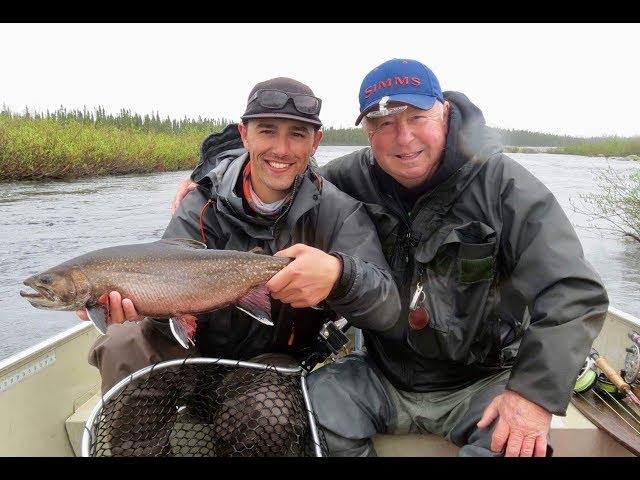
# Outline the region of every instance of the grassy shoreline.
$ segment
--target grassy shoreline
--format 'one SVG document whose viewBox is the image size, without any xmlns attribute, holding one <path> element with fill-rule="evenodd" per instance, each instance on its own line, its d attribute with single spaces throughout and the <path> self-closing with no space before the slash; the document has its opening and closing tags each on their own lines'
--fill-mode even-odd
<svg viewBox="0 0 640 480">
<path fill-rule="evenodd" d="M 111 126 L 84 125 L 76 122 L 62 124 L 50 119 L 28 120 L 21 118 L 1 118 L 0 123 L 0 180 L 59 178 L 72 178 L 95 175 L 152 172 L 193 168 L 198 158 L 198 147 L 203 137 L 199 134 L 183 134 L 179 135 L 155 132 L 128 131 Z"/>
<path fill-rule="evenodd" d="M 635 160 L 640 160 L 640 137 L 623 138 L 619 137 L 612 137 L 601 141 L 574 145 L 563 147 L 561 153 L 589 156 L 624 157 L 630 157 Z"/>
<path fill-rule="evenodd" d="M 162 120 L 156 115 L 142 117 L 124 110 L 117 116 L 107 115 L 99 108 L 94 113 L 74 111 L 61 110 L 47 115 L 13 114 L 5 110 L 0 113 L 0 181 L 52 179 L 69 179 L 97 175 L 189 170 L 196 166 L 201 142 L 209 133 L 221 131 L 230 120 L 224 119 L 172 120 L 168 118 Z M 592 156 L 623 157 L 640 161 L 640 137 L 626 138 L 613 137 L 589 142 L 553 147 L 553 153 L 559 153 Z M 325 129 L 325 137 L 321 145 L 366 145 L 367 141 L 360 129 L 337 129 L 329 127 Z M 516 146 L 505 147 L 505 152 L 539 153 L 545 149 Z"/>
</svg>

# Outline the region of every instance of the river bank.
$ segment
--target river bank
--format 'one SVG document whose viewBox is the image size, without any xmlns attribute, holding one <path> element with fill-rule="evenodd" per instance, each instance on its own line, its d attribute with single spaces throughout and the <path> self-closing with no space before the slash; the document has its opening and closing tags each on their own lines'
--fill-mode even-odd
<svg viewBox="0 0 640 480">
<path fill-rule="evenodd" d="M 96 115 L 80 112 L 59 112 L 44 116 L 15 115 L 3 110 L 0 114 L 0 182 L 23 180 L 73 179 L 106 175 L 137 174 L 191 170 L 197 162 L 201 143 L 209 134 L 220 131 L 231 121 L 226 119 L 206 119 L 177 121 L 122 112 L 119 116 L 109 116 L 100 111 Z M 517 145 L 508 145 L 503 149 L 507 153 L 543 153 L 581 155 L 592 157 L 618 158 L 640 161 L 640 137 L 626 138 L 615 137 L 590 143 L 548 147 Z M 351 145 L 354 150 L 367 143 L 361 129 L 340 129 L 325 127 L 322 147 Z"/>
<path fill-rule="evenodd" d="M 144 173 L 183 170 L 194 166 L 198 157 L 198 148 L 204 136 L 202 132 L 184 132 L 177 134 L 166 132 L 143 131 L 136 128 L 123 128 L 108 124 L 103 125 L 89 124 L 76 121 L 61 121 L 51 118 L 36 119 L 1 115 L 0 120 L 0 180 L 6 181 L 17 180 L 69 179 L 112 174 Z"/>
</svg>

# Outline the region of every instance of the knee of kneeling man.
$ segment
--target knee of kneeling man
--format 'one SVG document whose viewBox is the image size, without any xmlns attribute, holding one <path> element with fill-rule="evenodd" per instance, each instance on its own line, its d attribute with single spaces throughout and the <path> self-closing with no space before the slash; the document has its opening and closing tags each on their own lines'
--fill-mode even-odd
<svg viewBox="0 0 640 480">
<path fill-rule="evenodd" d="M 329 400 L 332 404 L 332 399 L 337 398 L 342 398 L 344 393 L 343 387 L 340 381 L 340 377 L 335 372 L 329 371 L 321 372 L 324 368 L 313 372 L 307 379 L 307 388 L 310 401 L 317 415 L 323 410 L 322 406 Z"/>
<path fill-rule="evenodd" d="M 307 388 L 310 394 L 315 391 L 328 381 L 335 377 L 335 373 L 329 370 L 328 366 L 325 366 L 311 372 L 306 378 Z"/>
<path fill-rule="evenodd" d="M 353 355 L 349 355 L 338 359 L 334 362 L 323 366 L 310 373 L 307 377 L 307 385 L 310 393 L 314 390 L 325 388 L 329 388 L 334 389 L 343 384 L 345 379 L 349 379 L 352 377 L 359 377 L 365 374 L 366 364 L 359 356 Z"/>
<path fill-rule="evenodd" d="M 99 369 L 106 363 L 116 360 L 122 361 L 122 359 L 133 356 L 135 350 L 140 348 L 141 344 L 144 340 L 139 323 L 128 322 L 123 324 L 117 324 L 110 326 L 106 334 L 99 337 L 89 350 L 88 359 L 89 363 Z"/>
</svg>

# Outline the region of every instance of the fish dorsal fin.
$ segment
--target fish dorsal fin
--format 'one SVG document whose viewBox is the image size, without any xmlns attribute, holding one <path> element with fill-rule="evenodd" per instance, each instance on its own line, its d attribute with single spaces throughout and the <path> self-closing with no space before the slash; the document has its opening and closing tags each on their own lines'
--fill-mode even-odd
<svg viewBox="0 0 640 480">
<path fill-rule="evenodd" d="M 187 248 L 202 249 L 207 249 L 207 245 L 199 241 L 187 238 L 178 238 L 174 239 L 164 239 L 160 242 L 182 246 Z"/>
<path fill-rule="evenodd" d="M 264 255 L 268 255 L 269 254 L 265 252 L 265 250 L 258 246 L 255 247 L 248 251 L 248 253 L 251 253 Z"/>
</svg>

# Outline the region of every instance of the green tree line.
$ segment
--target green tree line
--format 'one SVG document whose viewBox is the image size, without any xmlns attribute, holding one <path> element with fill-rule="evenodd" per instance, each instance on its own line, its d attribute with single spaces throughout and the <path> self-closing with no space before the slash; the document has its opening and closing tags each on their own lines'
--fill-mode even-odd
<svg viewBox="0 0 640 480">
<path fill-rule="evenodd" d="M 104 108 L 100 106 L 91 111 L 85 107 L 81 110 L 76 109 L 68 110 L 62 106 L 56 111 L 32 112 L 27 108 L 21 113 L 13 113 L 4 104 L 0 116 L 12 118 L 19 118 L 38 120 L 52 120 L 64 125 L 75 123 L 100 127 L 104 126 L 127 130 L 132 130 L 144 132 L 179 134 L 204 133 L 206 134 L 222 130 L 228 124 L 233 121 L 225 118 L 202 118 L 192 119 L 185 117 L 179 120 L 168 117 L 161 118 L 158 112 L 142 115 L 134 113 L 127 109 L 121 109 L 117 115 L 107 113 Z"/>
<path fill-rule="evenodd" d="M 0 180 L 52 178 L 71 178 L 90 175 L 178 170 L 189 170 L 196 164 L 201 141 L 211 133 L 220 131 L 233 120 L 221 118 L 174 119 L 160 116 L 158 112 L 142 115 L 123 109 L 117 114 L 107 113 L 104 108 L 69 110 L 62 107 L 55 111 L 14 113 L 4 106 L 0 112 Z M 520 130 L 494 129 L 504 145 L 561 147 L 559 152 L 586 155 L 623 156 L 640 153 L 640 138 L 597 137 L 589 138 L 563 136 Z M 329 126 L 324 128 L 323 145 L 363 146 L 369 144 L 361 128 L 336 128 Z"/>
</svg>

